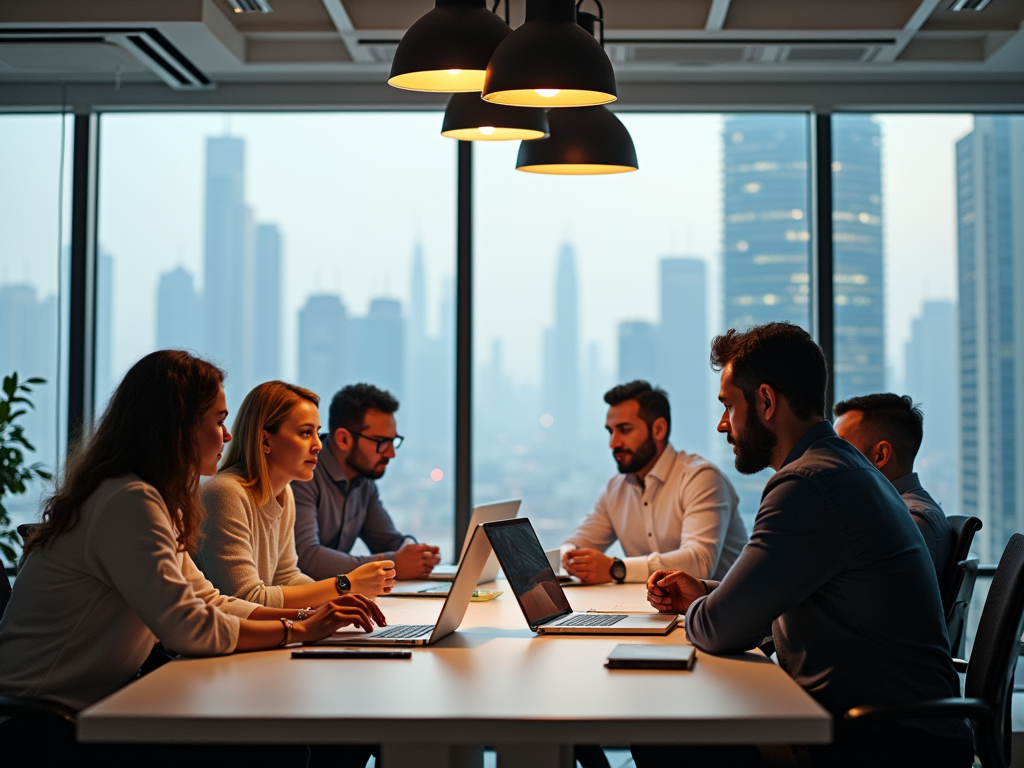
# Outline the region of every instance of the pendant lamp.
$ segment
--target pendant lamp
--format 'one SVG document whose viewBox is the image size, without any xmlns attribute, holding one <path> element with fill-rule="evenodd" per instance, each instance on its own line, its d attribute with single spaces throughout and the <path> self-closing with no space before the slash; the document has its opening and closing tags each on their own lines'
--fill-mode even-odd
<svg viewBox="0 0 1024 768">
<path fill-rule="evenodd" d="M 521 144 L 517 160 L 517 170 L 534 173 L 564 175 L 594 175 L 630 172 L 638 169 L 635 147 L 628 131 L 618 118 L 604 106 L 592 106 L 573 109 L 553 109 L 548 112 L 550 138 Z M 589 35 L 593 35 L 596 17 L 589 13 L 579 12 L 578 23 Z"/>
<path fill-rule="evenodd" d="M 488 64 L 482 94 L 485 100 L 498 104 L 537 107 L 576 107 L 609 103 L 616 99 L 616 86 L 613 68 L 600 43 L 577 24 L 575 0 L 526 0 L 526 22 L 510 34 L 498 45 Z"/>
<path fill-rule="evenodd" d="M 485 0 L 436 0 L 435 8 L 424 15 L 412 25 L 402 38 L 395 53 L 388 83 L 402 89 L 435 92 L 469 92 L 481 90 L 488 61 L 499 43 L 512 32 L 506 22 L 487 8 Z"/>
<path fill-rule="evenodd" d="M 545 110 L 497 105 L 482 100 L 478 93 L 460 93 L 452 95 L 446 110 L 442 127 L 442 136 L 465 141 L 498 141 L 519 140 L 528 141 L 545 138 L 549 135 L 548 122 Z"/>
<path fill-rule="evenodd" d="M 629 132 L 617 117 L 603 105 L 572 109 L 553 109 L 548 112 L 550 138 L 521 143 L 517 160 L 517 170 L 531 173 L 565 175 L 593 175 L 631 172 L 638 169 L 636 152 Z"/>
</svg>

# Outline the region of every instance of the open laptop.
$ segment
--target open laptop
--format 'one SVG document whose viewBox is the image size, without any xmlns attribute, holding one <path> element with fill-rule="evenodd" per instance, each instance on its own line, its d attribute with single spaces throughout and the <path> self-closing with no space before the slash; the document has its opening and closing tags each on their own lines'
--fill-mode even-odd
<svg viewBox="0 0 1024 768">
<path fill-rule="evenodd" d="M 471 532 L 468 545 L 464 550 L 457 573 L 437 621 L 434 625 L 397 625 L 378 628 L 369 633 L 353 632 L 352 628 L 343 628 L 330 637 L 314 644 L 319 645 L 421 646 L 433 644 L 456 630 L 464 617 L 477 583 L 478 576 L 491 552 L 487 536 L 480 526 Z"/>
<path fill-rule="evenodd" d="M 599 614 L 573 612 L 528 518 L 485 523 L 483 528 L 498 559 L 507 580 L 531 629 L 541 634 L 666 634 L 677 624 L 678 616 L 673 614 Z"/>
<path fill-rule="evenodd" d="M 469 545 L 470 535 L 480 525 L 486 522 L 515 518 L 522 501 L 517 499 L 478 505 L 473 510 L 458 565 L 437 565 L 430 575 L 426 576 L 423 580 L 452 582 Z M 408 595 L 427 596 L 443 596 L 448 593 L 450 584 L 441 584 L 427 587 L 421 585 L 411 586 L 397 586 L 388 594 L 394 596 Z M 492 552 L 481 572 L 477 583 L 481 584 L 493 581 L 497 576 L 499 568 L 498 560 Z"/>
</svg>

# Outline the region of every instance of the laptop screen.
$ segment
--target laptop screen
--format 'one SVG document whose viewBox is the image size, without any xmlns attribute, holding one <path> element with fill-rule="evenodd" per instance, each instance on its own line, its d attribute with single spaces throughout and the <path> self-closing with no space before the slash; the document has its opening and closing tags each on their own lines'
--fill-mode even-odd
<svg viewBox="0 0 1024 768">
<path fill-rule="evenodd" d="M 531 628 L 535 627 L 552 618 L 572 610 L 529 520 L 524 518 L 485 524 L 484 529 L 499 560 L 508 582 L 514 592 Z"/>
</svg>

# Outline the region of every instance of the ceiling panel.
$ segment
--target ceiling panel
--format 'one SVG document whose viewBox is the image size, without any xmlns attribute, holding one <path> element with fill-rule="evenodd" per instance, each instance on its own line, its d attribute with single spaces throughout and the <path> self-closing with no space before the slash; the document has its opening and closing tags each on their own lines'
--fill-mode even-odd
<svg viewBox="0 0 1024 768">
<path fill-rule="evenodd" d="M 746 30 L 898 30 L 903 28 L 919 5 L 919 0 L 731 0 L 725 23 L 725 29 Z"/>
</svg>

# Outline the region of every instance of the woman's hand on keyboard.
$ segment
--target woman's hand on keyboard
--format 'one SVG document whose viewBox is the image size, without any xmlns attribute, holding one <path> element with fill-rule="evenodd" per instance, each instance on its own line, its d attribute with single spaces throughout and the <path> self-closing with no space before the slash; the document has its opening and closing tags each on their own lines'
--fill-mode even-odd
<svg viewBox="0 0 1024 768">
<path fill-rule="evenodd" d="M 380 608 L 373 602 L 362 595 L 351 594 L 336 598 L 316 609 L 311 617 L 294 624 L 295 639 L 304 642 L 310 642 L 330 636 L 339 628 L 345 626 L 356 626 L 367 632 L 373 631 L 375 625 L 386 626 L 386 620 Z"/>
</svg>

